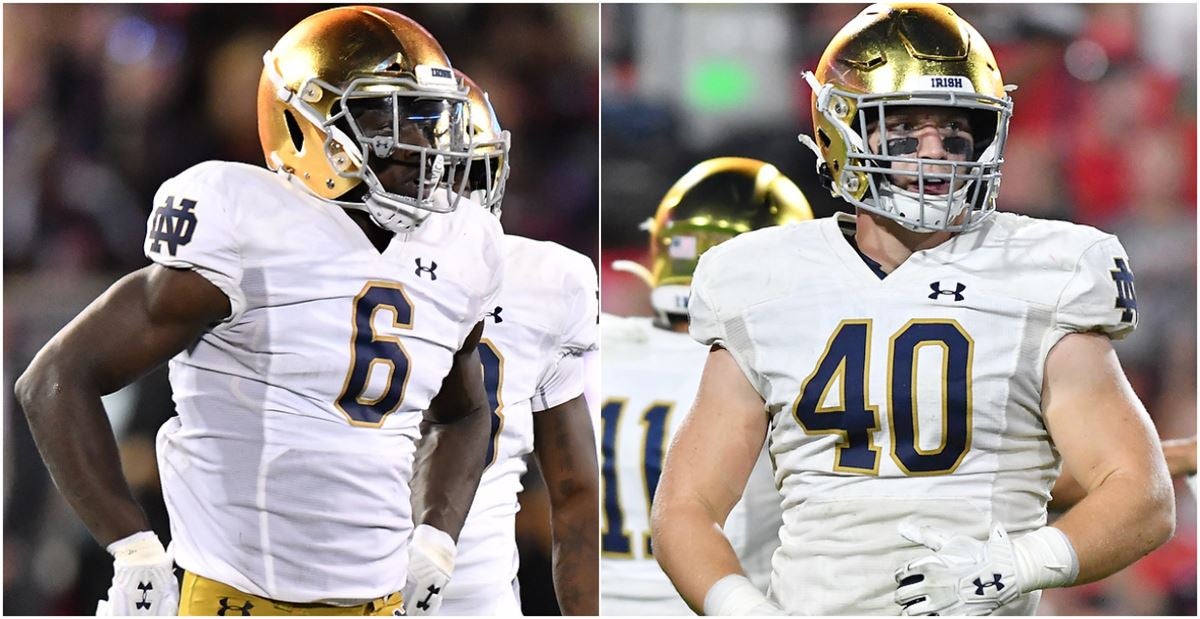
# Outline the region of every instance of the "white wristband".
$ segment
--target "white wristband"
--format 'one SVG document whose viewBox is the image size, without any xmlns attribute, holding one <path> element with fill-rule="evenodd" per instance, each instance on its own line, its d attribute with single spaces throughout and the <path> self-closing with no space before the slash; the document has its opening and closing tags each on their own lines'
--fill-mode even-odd
<svg viewBox="0 0 1200 619">
<path fill-rule="evenodd" d="M 115 562 L 120 565 L 146 565 L 160 563 L 167 559 L 167 554 L 156 534 L 151 531 L 141 531 L 111 544 L 105 548 L 114 558 Z"/>
<path fill-rule="evenodd" d="M 1046 526 L 1013 540 L 1018 579 L 1022 593 L 1049 588 L 1069 586 L 1075 582 L 1079 572 L 1078 558 L 1067 536 L 1059 529 L 1050 526 Z"/>
<path fill-rule="evenodd" d="M 744 576 L 739 574 L 729 574 L 716 582 L 706 594 L 703 606 L 703 613 L 709 616 L 783 615 L 782 611 L 775 605 Z"/>
<path fill-rule="evenodd" d="M 437 528 L 427 524 L 421 524 L 416 527 L 412 537 L 412 545 L 426 556 L 434 566 L 438 568 L 448 577 L 453 573 L 456 555 L 456 544 L 449 534 Z"/>
</svg>

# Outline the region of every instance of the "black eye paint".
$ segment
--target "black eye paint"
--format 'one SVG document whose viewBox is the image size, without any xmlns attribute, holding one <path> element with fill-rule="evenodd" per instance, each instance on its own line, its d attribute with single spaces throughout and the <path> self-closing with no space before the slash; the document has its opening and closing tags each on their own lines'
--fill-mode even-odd
<svg viewBox="0 0 1200 619">
<path fill-rule="evenodd" d="M 963 137 L 954 136 L 943 139 L 943 147 L 946 152 L 957 155 L 968 156 L 972 153 L 973 145 L 969 140 Z"/>
<path fill-rule="evenodd" d="M 892 138 L 887 140 L 888 155 L 908 155 L 917 152 L 918 146 L 918 140 L 914 137 L 904 137 L 900 138 Z"/>
</svg>

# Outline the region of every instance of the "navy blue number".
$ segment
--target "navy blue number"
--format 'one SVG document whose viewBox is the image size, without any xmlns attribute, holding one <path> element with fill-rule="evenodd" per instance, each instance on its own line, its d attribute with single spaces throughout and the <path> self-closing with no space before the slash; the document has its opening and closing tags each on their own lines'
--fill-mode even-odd
<svg viewBox="0 0 1200 619">
<path fill-rule="evenodd" d="M 602 424 L 602 477 L 604 504 L 603 512 L 604 520 L 601 535 L 602 553 L 629 556 L 631 552 L 630 538 L 624 527 L 623 513 L 619 501 L 616 470 L 615 451 L 618 423 L 625 401 L 621 400 L 611 400 L 604 403 L 601 410 Z"/>
<path fill-rule="evenodd" d="M 374 317 L 380 309 L 387 309 L 393 316 L 392 329 L 412 329 L 413 308 L 400 283 L 377 281 L 369 281 L 354 299 L 352 307 L 353 330 L 350 347 L 351 361 L 342 391 L 335 403 L 336 407 L 347 416 L 353 425 L 380 426 L 385 417 L 399 407 L 403 399 L 410 369 L 410 360 L 399 336 L 375 331 Z M 369 397 L 366 392 L 373 368 L 378 365 L 387 367 L 387 379 L 384 387 L 375 397 Z"/>
<path fill-rule="evenodd" d="M 943 474 L 955 470 L 970 446 L 972 430 L 971 373 L 973 343 L 955 322 L 912 322 L 891 338 L 892 360 L 889 373 L 891 381 L 889 407 L 892 432 L 892 455 L 895 462 L 908 475 Z M 942 381 L 943 386 L 941 444 L 932 450 L 924 450 L 919 446 L 916 409 L 917 383 L 917 351 L 923 346 L 935 346 L 942 349 Z"/>
<path fill-rule="evenodd" d="M 630 535 L 624 528 L 624 511 L 620 503 L 617 476 L 616 448 L 620 417 L 626 404 L 625 400 L 614 399 L 606 402 L 602 408 L 602 470 L 604 505 L 604 526 L 601 534 L 602 550 L 605 554 L 632 557 Z M 641 455 L 646 497 L 647 522 L 661 475 L 666 445 L 667 423 L 673 403 L 654 402 L 644 411 L 641 421 L 645 431 L 644 449 Z M 652 544 L 648 531 L 643 542 L 646 557 L 652 556 Z"/>
<path fill-rule="evenodd" d="M 483 379 L 488 398 L 491 421 L 491 427 L 485 463 L 485 467 L 489 466 L 495 462 L 499 448 L 499 438 L 504 424 L 503 407 L 500 392 L 503 379 L 503 365 L 504 357 L 490 340 L 481 339 L 478 350 L 483 370 Z"/>
<path fill-rule="evenodd" d="M 647 496 L 647 507 L 652 506 L 662 471 L 662 465 L 666 444 L 666 422 L 673 405 L 669 404 L 656 403 L 645 411 L 642 422 L 645 427 L 645 441 L 643 469 Z M 652 556 L 653 552 L 651 539 L 648 533 L 645 538 L 645 556 Z"/>
<path fill-rule="evenodd" d="M 843 321 L 830 338 L 825 352 L 814 371 L 804 382 L 794 407 L 794 417 L 807 434 L 833 434 L 841 436 L 836 448 L 834 470 L 873 474 L 878 470 L 878 448 L 872 443 L 872 434 L 879 428 L 877 408 L 868 405 L 867 382 L 867 368 L 871 328 L 869 321 Z M 836 405 L 823 406 L 835 381 L 841 388 Z"/>
<path fill-rule="evenodd" d="M 948 474 L 956 469 L 970 448 L 972 433 L 972 378 L 973 341 L 955 320 L 927 320 L 911 322 L 891 337 L 889 349 L 888 388 L 888 415 L 891 432 L 890 453 L 897 466 L 908 476 Z M 878 449 L 873 442 L 873 434 L 879 429 L 877 408 L 868 404 L 869 360 L 871 324 L 869 320 L 842 321 L 831 337 L 816 369 L 804 382 L 794 407 L 794 417 L 805 432 L 811 434 L 833 434 L 841 436 L 836 448 L 834 470 L 871 474 L 878 474 Z M 942 370 L 939 376 L 942 391 L 941 442 L 935 449 L 920 448 L 917 409 L 918 351 L 926 345 L 941 348 Z M 841 386 L 836 403 L 825 406 L 834 384 Z"/>
</svg>

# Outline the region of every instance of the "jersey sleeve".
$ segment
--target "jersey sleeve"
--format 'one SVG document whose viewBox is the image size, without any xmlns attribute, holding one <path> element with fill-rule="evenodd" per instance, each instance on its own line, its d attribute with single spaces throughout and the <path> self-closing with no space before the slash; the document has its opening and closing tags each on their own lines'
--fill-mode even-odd
<svg viewBox="0 0 1200 619">
<path fill-rule="evenodd" d="M 598 282 L 595 269 L 591 261 L 581 255 L 574 255 L 565 277 L 565 311 L 561 338 L 556 352 L 557 362 L 548 370 L 539 383 L 537 395 L 532 404 L 533 412 L 539 412 L 575 398 L 584 392 L 587 381 L 584 354 L 598 349 Z"/>
<path fill-rule="evenodd" d="M 494 310 L 496 302 L 500 295 L 504 276 L 504 269 L 503 232 L 498 221 L 480 207 L 476 207 L 486 215 L 485 223 L 483 262 L 491 269 L 480 292 L 479 303 L 474 314 L 474 320 L 470 323 L 467 333 L 490 312 Z M 467 205 L 459 208 L 469 208 L 475 205 Z"/>
<path fill-rule="evenodd" d="M 722 254 L 714 249 L 702 255 L 694 273 L 688 301 L 689 317 L 689 332 L 692 338 L 707 346 L 720 346 L 730 353 L 752 386 L 766 399 L 767 384 L 753 366 L 753 345 L 740 319 L 735 316 L 735 312 L 722 307 L 717 299 L 721 289 L 721 282 L 737 275 L 723 274 L 721 270 L 725 263 L 718 259 Z"/>
<path fill-rule="evenodd" d="M 230 212 L 234 205 L 224 192 L 193 169 L 165 182 L 155 195 L 154 206 L 147 222 L 144 253 L 153 262 L 168 267 L 195 271 L 221 290 L 230 300 L 231 312 L 222 324 L 234 323 L 245 309 L 246 299 L 242 287 L 243 269 L 236 227 Z"/>
<path fill-rule="evenodd" d="M 1082 332 L 1101 332 L 1113 339 L 1123 339 L 1137 327 L 1138 315 L 1133 271 L 1127 253 L 1115 236 L 1108 236 L 1089 247 L 1082 253 L 1073 274 L 1062 291 L 1057 308 L 1057 328 L 1061 333 Z"/>
</svg>

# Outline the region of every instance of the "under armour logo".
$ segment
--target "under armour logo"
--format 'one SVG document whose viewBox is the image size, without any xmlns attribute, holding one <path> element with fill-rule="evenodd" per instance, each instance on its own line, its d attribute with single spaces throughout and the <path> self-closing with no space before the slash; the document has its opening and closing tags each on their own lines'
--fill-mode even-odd
<svg viewBox="0 0 1200 619">
<path fill-rule="evenodd" d="M 416 258 L 416 267 L 415 274 L 420 277 L 422 273 L 429 273 L 431 280 L 435 281 L 437 278 L 435 271 L 438 265 L 435 261 L 430 261 L 430 266 L 428 267 L 423 266 L 420 258 Z"/>
<path fill-rule="evenodd" d="M 485 315 L 494 318 L 496 324 L 498 324 L 504 321 L 501 316 L 502 306 L 496 306 L 494 311 L 485 313 Z"/>
<path fill-rule="evenodd" d="M 152 583 L 144 582 L 139 582 L 137 587 L 142 593 L 142 599 L 134 604 L 137 609 L 148 609 L 152 606 L 148 599 L 148 593 L 154 589 Z"/>
<path fill-rule="evenodd" d="M 235 611 L 239 612 L 241 616 L 251 616 L 250 610 L 255 606 L 248 600 L 246 601 L 240 606 L 233 606 L 229 604 L 229 597 L 223 597 L 218 600 L 220 607 L 216 614 L 219 616 L 225 616 L 231 614 L 227 611 Z"/>
<path fill-rule="evenodd" d="M 148 236 L 153 241 L 150 246 L 151 251 L 161 251 L 161 243 L 166 241 L 168 254 L 175 256 L 178 246 L 188 244 L 192 238 L 197 220 L 192 210 L 196 205 L 196 201 L 185 199 L 181 200 L 179 209 L 174 209 L 174 197 L 167 197 L 165 204 L 156 209 L 152 226 Z"/>
<path fill-rule="evenodd" d="M 975 595 L 980 596 L 984 595 L 984 589 L 988 587 L 995 587 L 998 592 L 1003 590 L 1005 586 L 1001 581 L 1002 574 L 994 573 L 992 582 L 983 583 L 980 577 L 978 577 L 972 582 L 976 586 Z"/>
<path fill-rule="evenodd" d="M 421 610 L 426 611 L 430 609 L 430 607 L 428 603 L 432 597 L 440 593 L 440 588 L 433 585 L 428 586 L 428 593 L 425 599 L 416 603 L 417 608 Z"/>
<path fill-rule="evenodd" d="M 943 290 L 940 286 L 940 281 L 936 281 L 930 284 L 930 287 L 933 292 L 927 298 L 936 299 L 942 295 L 954 295 L 954 301 L 961 301 L 965 299 L 962 293 L 966 288 L 965 284 L 959 283 L 955 283 L 955 290 Z"/>
<path fill-rule="evenodd" d="M 1121 321 L 1127 323 L 1136 323 L 1137 302 L 1134 286 L 1134 275 L 1123 258 L 1113 258 L 1117 269 L 1110 271 L 1117 288 L 1117 296 L 1114 308 L 1123 310 Z"/>
</svg>

